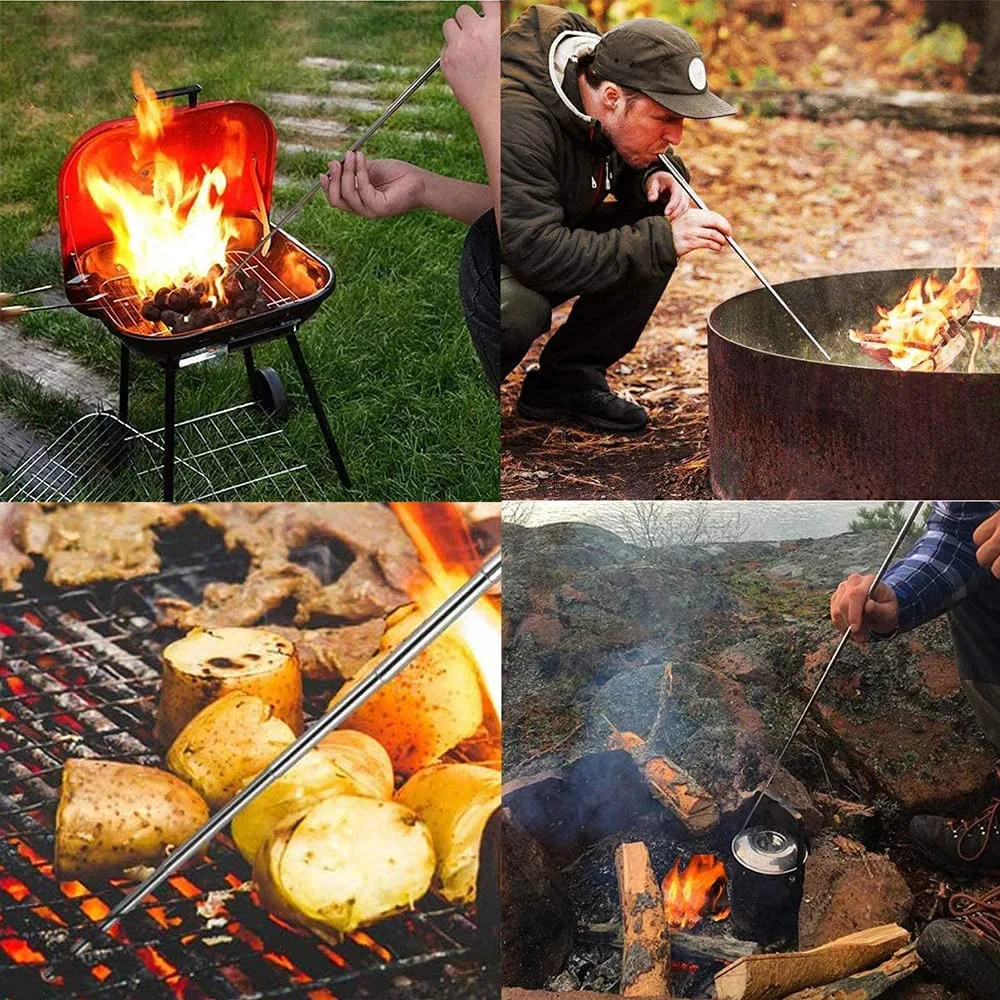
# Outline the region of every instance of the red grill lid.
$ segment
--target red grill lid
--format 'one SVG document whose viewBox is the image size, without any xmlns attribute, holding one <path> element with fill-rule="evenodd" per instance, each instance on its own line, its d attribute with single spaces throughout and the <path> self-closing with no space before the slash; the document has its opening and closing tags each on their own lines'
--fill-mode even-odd
<svg viewBox="0 0 1000 1000">
<path fill-rule="evenodd" d="M 277 143 L 275 127 L 267 114 L 252 104 L 236 101 L 218 101 L 190 107 L 173 107 L 157 146 L 180 163 L 185 177 L 201 178 L 208 167 L 222 166 L 227 176 L 227 185 L 222 197 L 226 213 L 249 217 L 262 201 L 270 212 Z M 61 250 L 64 272 L 69 276 L 68 258 L 114 239 L 110 228 L 88 192 L 84 180 L 88 170 L 99 167 L 106 175 L 125 180 L 141 190 L 147 173 L 132 152 L 139 138 L 136 118 L 128 117 L 102 123 L 87 131 L 75 143 L 64 160 L 58 179 L 58 192 Z"/>
</svg>

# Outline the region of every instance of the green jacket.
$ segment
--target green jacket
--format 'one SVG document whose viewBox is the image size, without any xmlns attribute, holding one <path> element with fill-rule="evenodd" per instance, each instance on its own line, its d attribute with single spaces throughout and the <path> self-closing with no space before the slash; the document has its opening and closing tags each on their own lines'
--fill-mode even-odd
<svg viewBox="0 0 1000 1000">
<path fill-rule="evenodd" d="M 624 163 L 601 132 L 599 122 L 583 114 L 574 71 L 566 72 L 567 60 L 581 51 L 590 51 L 600 34 L 584 17 L 549 5 L 529 8 L 503 33 L 501 53 L 502 161 L 502 213 L 501 240 L 503 261 L 521 283 L 546 295 L 603 291 L 626 280 L 642 281 L 665 275 L 677 262 L 670 225 L 659 203 L 649 204 L 642 185 L 646 173 Z M 610 193 L 623 208 L 628 223 L 600 233 L 586 228 Z M 681 160 L 670 157 L 688 178 Z"/>
</svg>

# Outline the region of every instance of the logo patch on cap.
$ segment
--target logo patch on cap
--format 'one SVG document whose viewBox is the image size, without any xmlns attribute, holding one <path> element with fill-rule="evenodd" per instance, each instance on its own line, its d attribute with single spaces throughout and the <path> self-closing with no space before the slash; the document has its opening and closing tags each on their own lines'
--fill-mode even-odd
<svg viewBox="0 0 1000 1000">
<path fill-rule="evenodd" d="M 693 87 L 698 90 L 702 90 L 706 87 L 707 79 L 705 64 L 701 58 L 696 57 L 690 63 L 688 67 L 688 73 L 689 79 Z"/>
</svg>

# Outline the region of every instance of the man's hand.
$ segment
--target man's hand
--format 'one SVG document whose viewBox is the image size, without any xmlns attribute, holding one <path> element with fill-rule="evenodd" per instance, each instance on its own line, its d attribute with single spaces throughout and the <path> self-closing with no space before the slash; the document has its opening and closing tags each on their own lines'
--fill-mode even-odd
<svg viewBox="0 0 1000 1000">
<path fill-rule="evenodd" d="M 721 215 L 711 211 L 689 208 L 672 223 L 673 240 L 676 254 L 678 258 L 696 249 L 709 249 L 717 252 L 727 246 L 725 236 L 731 235 L 732 230 L 728 221 Z"/>
<path fill-rule="evenodd" d="M 840 631 L 850 628 L 853 640 L 860 648 L 867 644 L 871 631 L 885 634 L 893 632 L 898 626 L 899 609 L 895 594 L 886 584 L 880 583 L 870 599 L 866 597 L 875 575 L 861 575 L 856 573 L 851 575 L 838 586 L 831 599 L 830 612 L 833 621 Z"/>
<path fill-rule="evenodd" d="M 994 577 L 1000 579 L 1000 510 L 986 519 L 978 526 L 973 535 L 973 540 L 977 547 L 976 557 L 978 562 L 992 573 Z"/>
<path fill-rule="evenodd" d="M 499 121 L 500 33 L 500 3 L 496 0 L 484 0 L 482 17 L 469 5 L 462 5 L 442 27 L 445 43 L 441 51 L 441 70 L 457 99 L 475 123 L 483 115 Z"/>
<path fill-rule="evenodd" d="M 646 183 L 647 197 L 650 202 L 665 200 L 664 213 L 671 222 L 690 209 L 690 202 L 682 187 L 672 175 L 666 171 L 657 171 L 648 177 Z"/>
<path fill-rule="evenodd" d="M 329 202 L 333 207 L 368 218 L 385 218 L 399 215 L 423 206 L 425 198 L 425 172 L 409 163 L 391 159 L 379 159 L 368 162 L 362 152 L 348 152 L 342 161 L 330 161 L 328 174 L 321 175 L 320 181 Z"/>
</svg>

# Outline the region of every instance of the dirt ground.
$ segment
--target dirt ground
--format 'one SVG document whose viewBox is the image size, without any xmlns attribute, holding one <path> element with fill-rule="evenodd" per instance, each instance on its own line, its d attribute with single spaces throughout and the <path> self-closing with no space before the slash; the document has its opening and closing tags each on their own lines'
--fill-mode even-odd
<svg viewBox="0 0 1000 1000">
<path fill-rule="evenodd" d="M 689 123 L 680 151 L 691 171 L 693 185 L 710 208 L 727 215 L 744 250 L 772 282 L 826 274 L 896 267 L 947 267 L 954 264 L 958 248 L 978 244 L 993 209 L 993 245 L 979 263 L 1000 264 L 1000 195 L 995 182 L 1000 173 L 1000 143 L 994 138 L 911 130 L 873 122 L 820 123 L 801 120 L 748 118 Z M 712 307 L 737 293 L 757 287 L 756 280 L 731 250 L 715 256 L 701 250 L 683 258 L 638 347 L 610 372 L 613 390 L 627 393 L 650 411 L 650 424 L 634 436 L 599 435 L 575 427 L 538 425 L 519 418 L 514 409 L 524 372 L 536 360 L 541 341 L 502 387 L 502 496 L 513 499 L 685 499 L 710 497 L 708 458 L 706 319 Z M 557 324 L 567 315 L 565 305 L 553 317 Z"/>
</svg>

